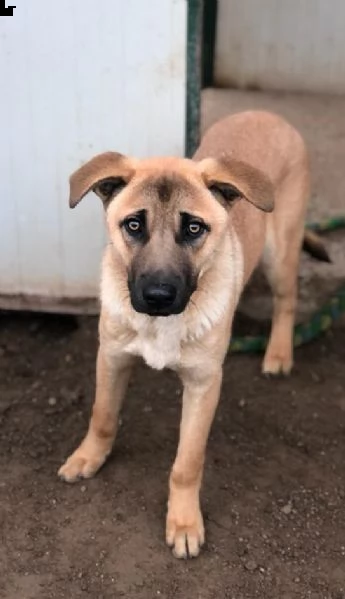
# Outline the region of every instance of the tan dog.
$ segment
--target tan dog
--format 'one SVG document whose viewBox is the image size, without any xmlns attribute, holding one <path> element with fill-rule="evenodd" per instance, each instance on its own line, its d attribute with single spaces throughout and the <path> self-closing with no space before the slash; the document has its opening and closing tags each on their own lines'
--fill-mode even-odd
<svg viewBox="0 0 345 599">
<path fill-rule="evenodd" d="M 97 379 L 96 396 L 88 432 L 80 446 L 60 469 L 59 475 L 68 482 L 94 475 L 109 455 L 115 439 L 121 405 L 135 357 L 141 356 L 149 366 L 157 369 L 170 368 L 178 371 L 184 387 L 182 416 L 177 456 L 170 475 L 170 489 L 166 527 L 166 540 L 178 558 L 197 556 L 204 541 L 204 528 L 199 499 L 207 440 L 219 398 L 223 361 L 228 349 L 234 313 L 244 287 L 261 256 L 275 297 L 272 330 L 263 365 L 264 373 L 289 373 L 293 363 L 292 337 L 297 291 L 297 270 L 304 229 L 304 220 L 309 191 L 309 174 L 306 150 L 300 135 L 278 116 L 262 112 L 247 112 L 226 118 L 209 129 L 193 159 L 169 158 L 137 160 L 110 152 L 95 157 L 72 175 L 70 204 L 73 208 L 91 189 L 103 200 L 111 243 L 106 248 L 103 260 L 101 290 L 100 343 L 97 361 Z"/>
</svg>

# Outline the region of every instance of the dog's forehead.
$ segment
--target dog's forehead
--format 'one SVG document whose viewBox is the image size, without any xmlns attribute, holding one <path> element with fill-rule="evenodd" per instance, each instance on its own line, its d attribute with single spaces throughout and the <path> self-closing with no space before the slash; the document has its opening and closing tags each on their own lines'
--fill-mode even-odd
<svg viewBox="0 0 345 599">
<path fill-rule="evenodd" d="M 191 159 L 178 157 L 166 156 L 168 157 L 156 157 L 139 160 L 136 165 L 136 169 L 138 173 L 146 174 L 158 174 L 165 171 L 170 172 L 176 172 L 187 175 L 197 172 L 197 163 Z"/>
<path fill-rule="evenodd" d="M 135 178 L 142 191 L 152 196 L 153 195 L 158 198 L 161 202 L 168 202 L 174 194 L 181 192 L 189 195 L 195 193 L 195 187 L 200 181 L 200 176 L 194 162 L 188 159 L 178 158 L 162 158 L 156 159 L 152 158 L 140 162 L 137 169 Z"/>
</svg>

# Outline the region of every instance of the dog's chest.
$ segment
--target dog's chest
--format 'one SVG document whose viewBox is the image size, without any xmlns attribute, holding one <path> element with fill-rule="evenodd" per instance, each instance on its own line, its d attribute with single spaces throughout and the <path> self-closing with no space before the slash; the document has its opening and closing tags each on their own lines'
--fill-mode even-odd
<svg viewBox="0 0 345 599">
<path fill-rule="evenodd" d="M 126 348 L 126 352 L 134 355 L 141 356 L 150 367 L 160 370 L 166 367 L 174 368 L 179 364 L 181 356 L 181 346 L 183 326 L 182 319 L 178 316 L 171 316 L 157 318 L 150 322 L 141 323 L 136 334 L 135 338 L 130 341 Z"/>
</svg>

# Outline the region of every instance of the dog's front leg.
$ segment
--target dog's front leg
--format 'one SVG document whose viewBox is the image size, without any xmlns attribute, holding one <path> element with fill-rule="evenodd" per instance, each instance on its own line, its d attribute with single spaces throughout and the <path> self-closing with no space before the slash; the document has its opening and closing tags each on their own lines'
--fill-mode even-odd
<svg viewBox="0 0 345 599">
<path fill-rule="evenodd" d="M 73 482 L 79 478 L 89 478 L 95 474 L 104 463 L 112 448 L 117 431 L 120 408 L 127 386 L 131 370 L 132 358 L 125 354 L 115 357 L 108 356 L 101 344 L 98 352 L 96 374 L 96 395 L 88 430 L 87 434 L 80 445 L 60 469 L 58 473 L 61 478 L 68 482 Z"/>
<path fill-rule="evenodd" d="M 166 528 L 166 543 L 173 548 L 173 554 L 179 558 L 195 557 L 199 554 L 200 548 L 204 542 L 204 527 L 202 514 L 200 508 L 199 494 L 201 485 L 207 440 L 218 402 L 222 375 L 221 369 L 207 377 L 203 377 L 202 381 L 191 371 L 182 373 L 181 378 L 184 386 L 182 416 L 180 428 L 180 439 L 176 458 L 171 472 L 169 484 L 170 489 Z"/>
</svg>

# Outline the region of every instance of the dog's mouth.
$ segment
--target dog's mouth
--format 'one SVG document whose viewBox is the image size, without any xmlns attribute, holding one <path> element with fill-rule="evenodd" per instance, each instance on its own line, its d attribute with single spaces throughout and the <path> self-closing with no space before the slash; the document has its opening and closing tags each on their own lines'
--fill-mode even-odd
<svg viewBox="0 0 345 599">
<path fill-rule="evenodd" d="M 166 317 L 179 314 L 183 312 L 186 306 L 172 309 L 166 308 L 148 308 L 137 303 L 132 301 L 132 306 L 138 313 L 142 313 L 152 317 Z"/>
<path fill-rule="evenodd" d="M 159 316 L 165 317 L 182 313 L 185 309 L 196 286 L 191 277 L 183 279 L 177 275 L 164 275 L 160 272 L 153 275 L 141 275 L 138 277 L 129 277 L 128 281 L 131 303 L 135 311 L 156 317 Z"/>
</svg>

